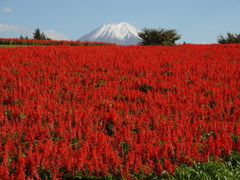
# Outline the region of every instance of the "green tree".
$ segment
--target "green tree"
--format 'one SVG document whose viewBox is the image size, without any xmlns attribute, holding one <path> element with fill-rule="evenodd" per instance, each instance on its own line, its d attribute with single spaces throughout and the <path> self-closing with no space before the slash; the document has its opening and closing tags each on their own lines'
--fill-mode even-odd
<svg viewBox="0 0 240 180">
<path fill-rule="evenodd" d="M 227 37 L 223 37 L 222 35 L 219 36 L 217 42 L 221 44 L 236 43 L 240 43 L 240 34 L 237 34 L 227 33 Z"/>
<path fill-rule="evenodd" d="M 46 36 L 43 31 L 42 33 L 38 27 L 37 30 L 36 28 L 34 34 L 33 32 L 33 37 L 34 39 L 43 40 L 50 40 L 50 38 L 46 37 Z"/>
<path fill-rule="evenodd" d="M 19 39 L 28 39 L 28 36 L 25 36 L 25 37 L 22 35 L 20 35 Z"/>
<path fill-rule="evenodd" d="M 169 46 L 176 45 L 175 41 L 179 40 L 181 37 L 181 35 L 177 34 L 176 30 L 174 29 L 172 29 L 166 30 L 162 28 L 158 29 L 151 29 L 145 28 L 143 31 L 138 34 L 141 39 L 142 39 L 140 43 L 138 44 L 143 45 L 167 45 Z"/>
</svg>

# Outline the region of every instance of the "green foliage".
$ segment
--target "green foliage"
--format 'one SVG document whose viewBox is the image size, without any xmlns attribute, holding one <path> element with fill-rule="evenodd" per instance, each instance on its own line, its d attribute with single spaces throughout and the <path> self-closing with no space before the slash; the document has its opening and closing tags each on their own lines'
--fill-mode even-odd
<svg viewBox="0 0 240 180">
<path fill-rule="evenodd" d="M 28 37 L 28 36 L 23 37 L 23 35 L 20 35 L 19 39 L 23 39 L 21 40 L 26 39 L 27 41 Z M 16 41 L 16 43 L 17 43 L 17 42 Z"/>
<path fill-rule="evenodd" d="M 54 40 L 42 42 L 37 39 L 35 40 L 29 39 L 29 41 L 27 35 L 25 38 L 22 36 L 20 36 L 20 40 L 18 39 L 1 39 L 0 37 L 0 47 L 10 47 L 21 46 L 38 45 L 45 45 L 43 46 L 50 45 L 63 45 L 80 46 L 112 46 L 115 44 L 105 43 L 100 42 L 98 43 L 85 42 L 75 41 L 52 41 Z M 45 39 L 48 40 L 49 40 L 49 38 Z"/>
<path fill-rule="evenodd" d="M 174 29 L 166 30 L 162 28 L 158 29 L 149 29 L 145 28 L 142 32 L 139 33 L 139 37 L 143 40 L 139 43 L 142 45 L 166 45 L 171 46 L 176 44 L 175 41 L 179 40 L 181 37 L 181 35 L 177 34 L 176 30 Z"/>
<path fill-rule="evenodd" d="M 130 148 L 129 144 L 127 142 L 123 141 L 122 141 L 120 146 L 123 151 L 125 156 L 127 155 Z"/>
<path fill-rule="evenodd" d="M 105 127 L 105 129 L 107 133 L 109 136 L 113 136 L 114 134 L 113 128 L 114 126 L 114 122 L 110 121 L 108 122 L 107 123 Z"/>
<path fill-rule="evenodd" d="M 39 168 L 38 170 L 38 174 L 41 179 L 52 179 L 52 175 L 50 171 L 49 171 L 44 168 Z"/>
<path fill-rule="evenodd" d="M 221 34 L 218 39 L 218 43 L 222 44 L 235 43 L 240 43 L 240 34 L 237 34 L 227 33 L 227 37 L 223 37 Z"/>
<path fill-rule="evenodd" d="M 145 84 L 144 84 L 140 86 L 139 89 L 141 91 L 145 93 L 149 90 L 152 90 L 154 88 L 152 86 Z"/>
<path fill-rule="evenodd" d="M 33 37 L 34 39 L 43 40 L 50 40 L 50 38 L 46 37 L 46 36 L 43 32 L 42 33 L 38 27 L 37 30 L 36 28 L 34 34 L 33 32 Z"/>
<path fill-rule="evenodd" d="M 240 153 L 236 152 L 235 152 L 230 156 L 226 156 L 228 157 L 223 158 L 223 162 L 218 162 L 210 160 L 209 162 L 203 163 L 197 163 L 195 162 L 192 166 L 182 165 L 177 168 L 175 173 L 173 177 L 169 178 L 172 179 L 183 179 L 206 180 L 210 179 L 209 180 L 213 179 L 220 180 L 236 180 L 240 179 Z"/>
</svg>

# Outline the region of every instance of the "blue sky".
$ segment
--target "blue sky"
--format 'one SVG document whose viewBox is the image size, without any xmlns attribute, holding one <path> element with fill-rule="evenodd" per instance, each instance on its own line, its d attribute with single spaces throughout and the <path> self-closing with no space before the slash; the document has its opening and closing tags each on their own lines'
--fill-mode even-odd
<svg viewBox="0 0 240 180">
<path fill-rule="evenodd" d="M 79 38 L 83 35 L 104 24 L 124 22 L 128 22 L 139 29 L 148 28 L 155 28 L 176 29 L 178 33 L 182 36 L 178 43 L 184 42 L 191 43 L 216 43 L 217 39 L 220 34 L 224 35 L 228 32 L 240 34 L 240 0 L 0 0 L 0 37 L 9 38 L 14 38 L 23 35 L 32 36 L 32 32 L 38 27 L 53 39 L 62 39 L 75 40 Z"/>
</svg>

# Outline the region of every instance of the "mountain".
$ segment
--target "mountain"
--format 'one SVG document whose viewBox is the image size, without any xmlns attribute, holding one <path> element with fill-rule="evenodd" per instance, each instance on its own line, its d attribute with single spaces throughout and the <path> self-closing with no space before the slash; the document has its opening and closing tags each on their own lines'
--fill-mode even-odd
<svg viewBox="0 0 240 180">
<path fill-rule="evenodd" d="M 100 27 L 94 30 L 78 39 L 78 40 L 83 41 L 87 41 L 104 42 L 115 43 L 121 45 L 133 45 L 138 43 L 141 39 L 138 35 L 138 31 L 139 33 L 140 31 L 130 24 L 126 22 L 120 22 L 122 23 L 114 24 L 107 24 Z"/>
</svg>

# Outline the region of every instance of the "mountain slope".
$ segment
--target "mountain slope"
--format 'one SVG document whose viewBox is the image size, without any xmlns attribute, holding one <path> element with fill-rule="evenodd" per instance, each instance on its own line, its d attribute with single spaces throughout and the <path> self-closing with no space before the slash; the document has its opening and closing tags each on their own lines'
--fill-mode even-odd
<svg viewBox="0 0 240 180">
<path fill-rule="evenodd" d="M 117 43 L 115 44 L 126 45 L 137 44 L 141 39 L 138 35 L 139 30 L 138 30 L 133 26 L 128 23 L 124 22 L 116 24 L 107 24 L 100 27 L 94 30 L 78 39 L 78 40 L 83 41 L 87 41 L 104 42 Z"/>
</svg>

